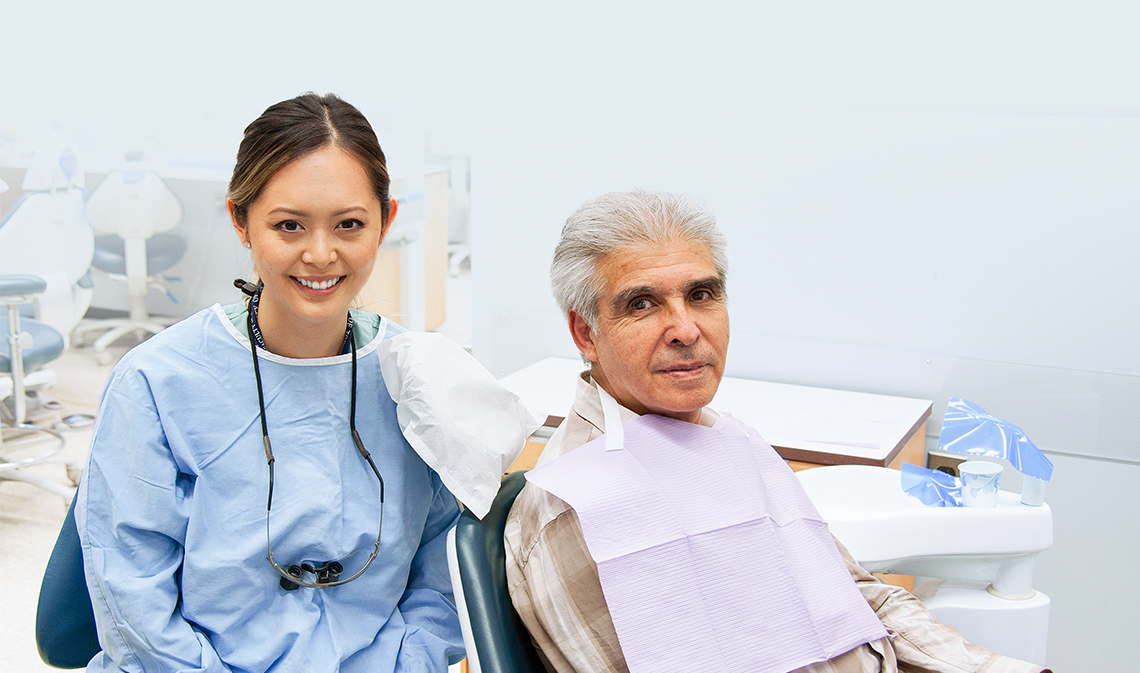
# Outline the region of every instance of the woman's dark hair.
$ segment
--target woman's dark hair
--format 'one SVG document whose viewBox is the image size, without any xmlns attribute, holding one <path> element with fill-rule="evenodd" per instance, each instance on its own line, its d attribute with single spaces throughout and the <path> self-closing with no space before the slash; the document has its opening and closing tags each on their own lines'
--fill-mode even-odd
<svg viewBox="0 0 1140 673">
<path fill-rule="evenodd" d="M 245 129 L 228 192 L 239 224 L 245 225 L 249 205 L 255 201 L 273 175 L 289 163 L 311 152 L 327 146 L 337 147 L 354 155 L 363 165 L 375 195 L 380 202 L 384 221 L 389 217 L 389 178 L 385 158 L 372 127 L 358 109 L 333 94 L 322 96 L 310 92 L 273 105 Z"/>
</svg>

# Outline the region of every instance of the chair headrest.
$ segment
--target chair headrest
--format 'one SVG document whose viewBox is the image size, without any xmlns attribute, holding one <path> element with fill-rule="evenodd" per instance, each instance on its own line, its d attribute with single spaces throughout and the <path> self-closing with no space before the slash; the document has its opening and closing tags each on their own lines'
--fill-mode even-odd
<svg viewBox="0 0 1140 673">
<path fill-rule="evenodd" d="M 117 171 L 107 175 L 87 200 L 88 217 L 94 228 L 100 232 L 116 234 L 125 239 L 146 239 L 158 233 L 172 229 L 180 223 L 183 215 L 182 205 L 178 198 L 159 176 L 150 171 L 132 172 Z"/>
</svg>

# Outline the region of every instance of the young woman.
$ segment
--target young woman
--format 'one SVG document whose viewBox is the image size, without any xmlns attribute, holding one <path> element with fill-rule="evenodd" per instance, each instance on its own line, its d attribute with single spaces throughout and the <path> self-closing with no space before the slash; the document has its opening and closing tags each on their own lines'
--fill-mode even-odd
<svg viewBox="0 0 1140 673">
<path fill-rule="evenodd" d="M 76 512 L 102 649 L 87 670 L 177 671 L 438 671 L 462 657 L 463 650 L 443 543 L 460 510 L 447 484 L 463 482 L 469 475 L 454 475 L 406 440 L 381 367 L 385 344 L 404 331 L 381 316 L 349 308 L 371 273 L 381 241 L 397 213 L 381 148 L 367 120 L 353 106 L 333 96 L 304 95 L 270 107 L 244 131 L 227 203 L 238 237 L 251 252 L 258 285 L 248 284 L 249 301 L 201 311 L 126 353 L 107 383 Z M 527 431 L 515 399 L 484 414 L 485 423 L 507 427 L 504 455 L 518 452 Z"/>
</svg>

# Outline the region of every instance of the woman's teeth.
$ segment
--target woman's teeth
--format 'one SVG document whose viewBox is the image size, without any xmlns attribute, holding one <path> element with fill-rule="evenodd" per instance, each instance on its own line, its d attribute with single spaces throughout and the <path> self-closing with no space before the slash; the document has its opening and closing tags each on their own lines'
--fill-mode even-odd
<svg viewBox="0 0 1140 673">
<path fill-rule="evenodd" d="M 306 287 L 317 290 L 323 290 L 331 287 L 340 282 L 343 278 L 343 276 L 322 282 L 312 282 L 301 278 L 297 278 L 299 283 Z"/>
</svg>

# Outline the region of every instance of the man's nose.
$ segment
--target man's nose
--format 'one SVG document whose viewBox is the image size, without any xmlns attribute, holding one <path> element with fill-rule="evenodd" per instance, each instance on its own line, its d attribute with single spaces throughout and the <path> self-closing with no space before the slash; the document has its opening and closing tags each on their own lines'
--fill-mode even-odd
<svg viewBox="0 0 1140 673">
<path fill-rule="evenodd" d="M 302 256 L 303 262 L 315 266 L 319 268 L 323 268 L 337 261 L 337 253 L 335 243 L 332 237 L 323 232 L 318 231 L 311 237 L 310 242 Z"/>
<path fill-rule="evenodd" d="M 670 303 L 669 314 L 670 324 L 667 330 L 666 337 L 670 343 L 685 346 L 691 346 L 697 341 L 700 335 L 700 329 L 696 321 L 696 317 L 690 307 L 683 302 L 676 304 Z"/>
</svg>

